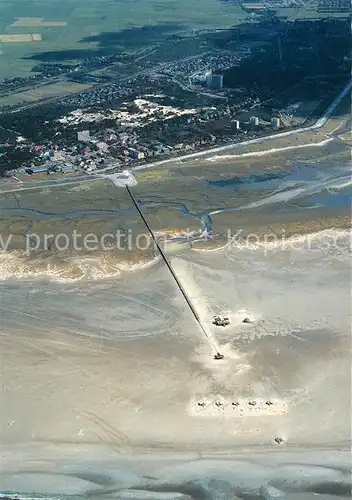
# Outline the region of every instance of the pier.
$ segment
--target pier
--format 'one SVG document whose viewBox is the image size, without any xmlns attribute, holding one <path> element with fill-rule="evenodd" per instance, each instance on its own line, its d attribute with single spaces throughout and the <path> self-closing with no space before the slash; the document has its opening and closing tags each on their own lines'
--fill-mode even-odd
<svg viewBox="0 0 352 500">
<path fill-rule="evenodd" d="M 205 338 L 209 344 L 214 353 L 214 359 L 219 360 L 223 359 L 224 356 L 219 352 L 219 348 L 216 342 L 208 332 L 203 324 L 199 315 L 197 311 L 192 303 L 191 299 L 183 286 L 174 269 L 171 262 L 167 257 L 164 251 L 159 244 L 155 235 L 140 207 L 128 184 L 126 182 L 125 186 L 128 193 L 134 205 L 142 219 L 155 244 L 155 245 L 174 280 L 176 282 L 177 286 L 185 300 L 188 306 L 199 326 Z"/>
</svg>

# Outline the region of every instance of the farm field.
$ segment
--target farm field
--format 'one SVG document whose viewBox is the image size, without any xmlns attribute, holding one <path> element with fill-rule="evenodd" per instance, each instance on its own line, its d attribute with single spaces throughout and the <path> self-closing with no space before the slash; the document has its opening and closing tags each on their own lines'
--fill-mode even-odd
<svg viewBox="0 0 352 500">
<path fill-rule="evenodd" d="M 98 48 L 101 54 L 110 50 L 112 45 L 117 50 L 132 52 L 159 42 L 174 32 L 195 29 L 213 29 L 233 26 L 244 20 L 247 15 L 239 5 L 222 3 L 217 0 L 151 0 L 147 2 L 126 0 L 113 1 L 105 0 L 3 0 L 1 8 L 0 31 L 2 35 L 28 35 L 32 30 L 41 35 L 42 41 L 32 41 L 28 44 L 27 39 L 20 43 L 0 43 L 2 62 L 2 72 L 0 79 L 28 76 L 35 65 L 42 60 L 41 53 L 60 52 L 54 56 L 68 61 L 65 51 L 76 51 L 77 60 L 93 54 Z M 107 34 L 113 32 L 120 32 L 120 36 L 112 40 Z M 139 28 L 152 26 L 154 30 L 142 30 Z M 89 41 L 89 37 L 95 37 L 98 41 Z M 99 37 L 104 32 L 105 36 Z"/>
<path fill-rule="evenodd" d="M 6 106 L 14 106 L 22 103 L 27 104 L 44 99 L 48 99 L 86 90 L 90 87 L 89 85 L 71 82 L 63 82 L 65 81 L 36 87 L 30 89 L 14 93 L 1 98 L 2 104 Z"/>
<path fill-rule="evenodd" d="M 0 34 L 0 42 L 7 43 L 19 43 L 37 41 L 37 42 L 42 40 L 41 34 Z"/>
</svg>

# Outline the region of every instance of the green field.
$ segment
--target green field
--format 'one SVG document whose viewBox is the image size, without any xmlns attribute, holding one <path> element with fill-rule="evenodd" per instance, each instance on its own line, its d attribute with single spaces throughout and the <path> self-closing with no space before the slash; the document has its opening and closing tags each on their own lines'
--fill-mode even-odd
<svg viewBox="0 0 352 500">
<path fill-rule="evenodd" d="M 27 76 L 37 61 L 22 58 L 36 53 L 53 51 L 85 49 L 91 50 L 98 47 L 98 43 L 81 43 L 82 38 L 94 36 L 109 32 L 122 32 L 121 40 L 113 45 L 123 50 L 131 51 L 151 43 L 162 41 L 166 29 L 167 33 L 192 29 L 222 28 L 236 25 L 247 17 L 239 5 L 222 3 L 218 0 L 1 0 L 0 34 L 41 33 L 43 38 L 42 42 L 18 43 L 1 43 L 1 69 L 0 80 L 17 76 Z M 43 18 L 43 22 L 67 22 L 67 26 L 12 26 L 18 18 Z M 137 32 L 123 35 L 123 30 L 144 26 L 155 26 L 159 28 L 154 34 Z"/>
</svg>

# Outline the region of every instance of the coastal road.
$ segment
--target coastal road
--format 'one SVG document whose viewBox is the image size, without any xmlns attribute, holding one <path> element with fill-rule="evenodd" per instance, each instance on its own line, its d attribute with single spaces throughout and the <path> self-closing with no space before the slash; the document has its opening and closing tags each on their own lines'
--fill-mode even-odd
<svg viewBox="0 0 352 500">
<path fill-rule="evenodd" d="M 253 144 L 263 143 L 271 139 L 286 137 L 314 130 L 318 129 L 324 126 L 333 112 L 337 107 L 345 96 L 351 91 L 352 85 L 352 80 L 345 87 L 320 118 L 313 125 L 305 127 L 301 127 L 293 130 L 272 134 L 254 139 L 237 143 L 232 143 L 193 153 L 167 159 L 135 167 L 131 167 L 133 171 L 137 171 L 147 169 L 164 164 L 177 161 L 182 161 L 200 157 L 210 155 L 240 147 Z"/>
<path fill-rule="evenodd" d="M 352 89 L 352 81 L 349 81 L 348 83 L 316 123 L 310 126 L 270 135 L 237 143 L 233 143 L 201 151 L 167 159 L 130 168 L 133 171 L 138 171 L 148 169 L 173 162 L 183 161 L 206 156 L 244 146 L 253 144 L 264 143 L 271 139 L 290 136 L 318 129 L 324 126 L 342 100 Z M 75 178 L 59 179 L 50 183 L 43 183 L 31 186 L 18 187 L 14 189 L 0 191 L 2 193 L 6 193 L 32 189 L 41 189 L 44 187 L 53 187 L 62 184 L 73 184 L 97 180 L 100 174 L 94 174 L 91 176 L 85 176 L 81 178 Z"/>
</svg>

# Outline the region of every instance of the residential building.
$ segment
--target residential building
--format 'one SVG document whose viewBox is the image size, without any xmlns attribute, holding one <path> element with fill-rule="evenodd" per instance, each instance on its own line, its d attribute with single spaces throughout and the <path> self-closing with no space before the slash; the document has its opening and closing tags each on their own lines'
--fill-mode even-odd
<svg viewBox="0 0 352 500">
<path fill-rule="evenodd" d="M 85 142 L 89 142 L 90 140 L 90 134 L 89 130 L 85 130 L 77 133 L 77 137 L 78 141 Z"/>
<path fill-rule="evenodd" d="M 207 76 L 207 81 L 206 79 L 207 85 L 210 88 L 219 90 L 223 88 L 223 75 L 215 75 L 211 74 Z"/>
<path fill-rule="evenodd" d="M 280 119 L 276 117 L 272 117 L 274 118 L 271 118 L 271 123 L 272 127 L 278 129 L 280 126 Z"/>
</svg>

